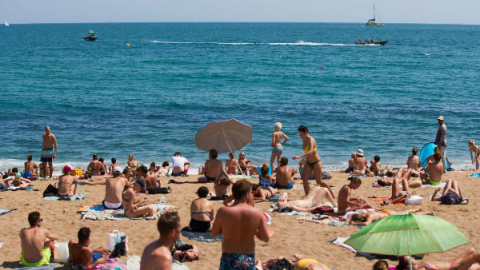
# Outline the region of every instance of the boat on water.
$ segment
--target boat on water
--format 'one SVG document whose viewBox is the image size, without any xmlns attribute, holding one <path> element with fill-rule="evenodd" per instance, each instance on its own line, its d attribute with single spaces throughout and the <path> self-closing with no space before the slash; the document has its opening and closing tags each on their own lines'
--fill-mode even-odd
<svg viewBox="0 0 480 270">
<path fill-rule="evenodd" d="M 366 25 L 364 26 L 369 27 L 384 27 L 384 24 L 380 24 L 376 22 L 376 17 L 375 4 L 373 4 L 373 10 L 374 18 L 367 21 Z"/>
<path fill-rule="evenodd" d="M 385 40 L 375 41 L 372 39 L 368 39 L 364 41 L 361 39 L 359 39 L 356 43 L 355 41 L 355 45 L 368 46 L 384 46 L 387 42 L 388 44 L 388 40 Z"/>
<path fill-rule="evenodd" d="M 5 26 L 7 26 L 8 28 L 9 24 L 5 19 Z"/>
<path fill-rule="evenodd" d="M 93 30 L 89 30 L 88 35 L 83 37 L 85 41 L 96 41 L 98 37 L 96 35 Z"/>
</svg>

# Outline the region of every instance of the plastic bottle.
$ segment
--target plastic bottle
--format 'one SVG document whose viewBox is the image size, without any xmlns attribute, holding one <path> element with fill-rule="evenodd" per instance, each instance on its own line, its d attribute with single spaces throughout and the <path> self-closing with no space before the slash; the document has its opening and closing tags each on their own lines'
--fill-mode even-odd
<svg viewBox="0 0 480 270">
<path fill-rule="evenodd" d="M 166 202 L 165 197 L 163 196 L 161 196 L 160 203 L 163 204 Z"/>
<path fill-rule="evenodd" d="M 347 223 L 335 220 L 332 220 L 330 223 L 331 226 L 345 226 L 346 224 Z"/>
</svg>

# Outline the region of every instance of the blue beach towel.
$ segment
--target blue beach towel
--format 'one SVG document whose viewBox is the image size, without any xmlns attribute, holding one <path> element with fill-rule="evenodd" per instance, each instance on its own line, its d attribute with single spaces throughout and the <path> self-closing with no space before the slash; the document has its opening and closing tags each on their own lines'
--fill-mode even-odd
<svg viewBox="0 0 480 270">
<path fill-rule="evenodd" d="M 86 196 L 90 195 L 86 193 L 81 193 L 74 196 L 69 197 L 70 199 L 70 201 L 78 201 L 83 200 Z M 50 196 L 42 198 L 46 201 L 59 201 L 60 199 L 60 197 L 56 196 Z"/>
<path fill-rule="evenodd" d="M 475 178 L 480 178 L 480 173 L 472 173 L 472 175 L 471 176 Z"/>
<path fill-rule="evenodd" d="M 214 237 L 212 236 L 211 232 L 193 232 L 188 230 L 188 227 L 186 227 L 182 229 L 182 235 L 186 237 L 191 240 L 194 240 L 200 242 L 214 242 L 219 241 L 219 242 L 223 241 L 223 236 L 221 235 Z"/>
<path fill-rule="evenodd" d="M 0 209 L 0 215 L 2 215 L 10 212 L 14 210 L 12 209 Z"/>
</svg>

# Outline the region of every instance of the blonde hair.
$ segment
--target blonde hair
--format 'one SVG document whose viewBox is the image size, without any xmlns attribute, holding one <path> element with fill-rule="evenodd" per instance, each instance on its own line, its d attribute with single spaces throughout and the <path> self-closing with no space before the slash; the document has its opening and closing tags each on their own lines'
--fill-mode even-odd
<svg viewBox="0 0 480 270">
<path fill-rule="evenodd" d="M 471 146 L 475 146 L 475 142 L 476 141 L 472 140 L 468 142 L 468 145 Z"/>
<path fill-rule="evenodd" d="M 267 163 L 263 163 L 261 169 L 261 174 L 264 178 L 265 177 L 268 175 L 269 171 L 269 167 Z"/>
<path fill-rule="evenodd" d="M 134 154 L 129 154 L 129 161 L 135 160 L 133 159 L 135 158 Z"/>
<path fill-rule="evenodd" d="M 280 122 L 276 122 L 274 127 L 275 131 L 280 131 L 282 128 L 282 124 Z"/>
</svg>

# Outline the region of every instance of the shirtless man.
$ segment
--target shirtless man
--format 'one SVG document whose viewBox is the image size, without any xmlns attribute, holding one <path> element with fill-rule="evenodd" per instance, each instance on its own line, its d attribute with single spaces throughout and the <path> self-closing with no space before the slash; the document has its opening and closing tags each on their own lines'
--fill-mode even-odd
<svg viewBox="0 0 480 270">
<path fill-rule="evenodd" d="M 56 157 L 58 146 L 56 138 L 50 131 L 50 127 L 46 125 L 45 129 L 45 133 L 41 136 L 43 141 L 42 146 L 41 161 L 43 165 L 43 168 L 42 168 L 46 178 L 46 174 L 47 162 L 49 165 L 50 170 L 50 174 L 49 178 L 52 178 L 53 170 L 53 161 Z"/>
<path fill-rule="evenodd" d="M 24 169 L 25 173 L 29 173 L 33 176 L 37 176 L 38 174 L 38 167 L 36 163 L 32 161 L 32 156 L 30 153 L 27 157 L 27 162 L 24 163 L 25 168 Z"/>
<path fill-rule="evenodd" d="M 113 177 L 107 178 L 106 181 L 106 193 L 105 198 L 102 203 L 106 209 L 115 209 L 113 210 L 123 209 L 122 200 L 122 195 L 125 189 L 131 185 L 128 181 L 123 175 L 121 171 L 120 167 L 115 167 L 113 170 Z"/>
<path fill-rule="evenodd" d="M 267 226 L 262 212 L 257 208 L 251 206 L 248 202 L 252 198 L 251 189 L 251 183 L 245 180 L 240 180 L 233 185 L 232 189 L 235 202 L 233 206 L 226 207 L 222 207 L 218 210 L 217 215 L 212 228 L 212 236 L 215 237 L 223 233 L 222 252 L 220 265 L 220 269 L 255 269 L 255 246 L 254 235 L 261 241 L 268 242 L 270 237 L 267 230 Z"/>
<path fill-rule="evenodd" d="M 101 173 L 106 171 L 106 168 L 104 164 L 98 160 L 98 157 L 95 153 L 92 158 L 92 160 L 89 164 L 87 168 L 88 172 L 89 170 L 93 176 L 97 175 L 101 175 L 103 174 Z"/>
<path fill-rule="evenodd" d="M 25 228 L 20 231 L 21 248 L 22 248 L 21 258 L 20 260 L 24 267 L 31 267 L 45 265 L 49 265 L 51 256 L 50 244 L 50 240 L 58 240 L 58 237 L 51 233 L 47 230 L 40 227 L 43 221 L 44 220 L 40 217 L 40 213 L 35 211 L 28 214 L 28 220 L 31 228 Z"/>
<path fill-rule="evenodd" d="M 351 198 L 351 189 L 355 190 L 359 188 L 362 182 L 360 178 L 356 177 L 352 177 L 347 180 L 350 180 L 350 184 L 343 186 L 340 190 L 338 196 L 338 214 L 341 215 L 345 214 L 348 211 L 365 208 L 373 208 L 369 204 L 364 201 L 363 198 L 359 197 Z"/>
<path fill-rule="evenodd" d="M 293 211 L 302 212 L 310 212 L 320 206 L 326 205 L 326 201 L 330 202 L 333 207 L 336 207 L 337 204 L 334 199 L 331 195 L 326 188 L 318 187 L 318 186 L 312 188 L 307 196 L 302 200 L 298 200 L 288 201 L 288 194 L 285 192 L 279 200 L 278 203 L 281 209 L 287 207 L 292 208 Z"/>
<path fill-rule="evenodd" d="M 133 187 L 128 187 L 123 194 L 123 205 L 125 210 L 124 212 L 126 217 L 132 218 L 141 217 L 151 216 L 159 210 L 153 205 L 143 206 L 139 206 L 144 203 L 149 199 L 145 197 L 141 200 L 135 200 L 135 192 L 143 192 L 142 179 L 138 179 L 134 182 Z"/>
<path fill-rule="evenodd" d="M 217 159 L 218 153 L 215 149 L 211 149 L 209 152 L 209 160 L 206 161 L 204 166 L 200 174 L 204 174 L 206 178 L 207 182 L 213 182 L 219 176 L 223 169 L 223 165 L 221 161 Z"/>
<path fill-rule="evenodd" d="M 271 147 L 273 147 L 271 155 L 270 164 L 270 165 L 273 171 L 274 167 L 274 163 L 275 157 L 277 160 L 277 166 L 279 166 L 283 151 L 283 145 L 290 139 L 281 131 L 282 125 L 280 122 L 276 122 L 274 127 L 274 131 L 272 134 L 272 138 Z M 283 137 L 284 141 L 282 143 L 281 141 Z"/>
<path fill-rule="evenodd" d="M 418 261 L 411 257 L 413 269 L 420 270 L 430 270 L 434 269 L 439 270 L 469 270 L 478 269 L 478 267 L 471 267 L 475 264 L 480 264 L 480 253 L 473 248 L 466 250 L 459 255 L 455 260 L 451 261 Z M 396 269 L 409 269 L 409 256 L 402 256 L 399 260 L 399 264 Z"/>
<path fill-rule="evenodd" d="M 322 162 L 319 155 L 317 151 L 317 144 L 315 139 L 310 135 L 307 127 L 302 125 L 298 128 L 299 137 L 300 136 L 303 142 L 302 149 L 304 152 L 304 154 L 298 156 L 294 156 L 293 160 L 299 159 L 306 158 L 306 164 L 302 178 L 303 182 L 304 191 L 306 195 L 309 193 L 309 185 L 308 180 L 311 173 L 313 172 L 316 180 L 317 184 L 328 189 L 334 199 L 335 197 L 329 185 L 322 181 Z"/>
<path fill-rule="evenodd" d="M 68 165 L 65 165 L 62 171 L 63 171 L 63 175 L 59 177 L 58 188 L 58 193 L 57 195 L 62 198 L 65 199 L 69 200 L 69 197 L 76 195 L 76 191 L 78 180 L 73 174 L 74 173 L 76 168 L 72 166 Z"/>
<path fill-rule="evenodd" d="M 146 246 L 142 254 L 141 261 L 140 270 L 155 270 L 172 269 L 172 260 L 171 249 L 176 240 L 180 239 L 181 235 L 182 225 L 177 212 L 168 212 L 161 215 L 157 223 L 157 228 L 160 234 L 160 238 L 152 242 Z"/>
<path fill-rule="evenodd" d="M 68 244 L 70 257 L 74 264 L 83 266 L 89 269 L 95 268 L 98 264 L 102 264 L 106 263 L 107 256 L 111 253 L 107 249 L 103 247 L 99 247 L 95 249 L 92 249 L 87 246 L 90 244 L 90 236 L 91 230 L 87 227 L 82 227 L 78 232 L 78 243 L 76 243 L 71 239 Z"/>
<path fill-rule="evenodd" d="M 171 175 L 174 176 L 185 176 L 188 174 L 188 170 L 190 163 L 185 157 L 182 157 L 180 152 L 176 152 L 172 158 L 172 171 Z"/>
<path fill-rule="evenodd" d="M 155 188 L 160 187 L 160 184 L 157 180 L 154 174 L 148 174 L 148 170 L 146 166 L 144 165 L 142 165 L 136 169 L 142 179 L 145 181 L 146 187 L 147 190 L 151 188 Z"/>
<path fill-rule="evenodd" d="M 346 222 L 347 224 L 364 225 L 369 225 L 375 221 L 380 220 L 389 216 L 402 215 L 412 214 L 423 215 L 434 215 L 433 211 L 426 212 L 422 212 L 421 208 L 417 209 L 402 211 L 396 211 L 388 209 L 384 209 L 380 211 L 369 212 L 365 213 L 357 213 L 353 214 L 350 218 L 347 218 Z"/>
<path fill-rule="evenodd" d="M 354 160 L 355 166 L 356 164 L 356 169 L 354 172 L 357 174 L 361 174 L 361 175 L 365 174 L 365 170 L 367 166 L 367 160 L 364 156 L 363 150 L 362 149 L 358 149 L 355 156 Z"/>
<path fill-rule="evenodd" d="M 118 166 L 118 167 L 121 165 L 117 164 L 117 162 L 116 158 L 111 158 L 111 164 L 112 162 L 111 166 L 110 166 L 108 171 L 111 176 L 113 173 L 113 168 Z"/>
<path fill-rule="evenodd" d="M 226 160 L 225 163 L 225 168 L 228 173 L 229 174 L 236 175 L 237 163 L 237 161 L 234 156 L 234 153 L 231 152 L 227 155 L 229 156 L 229 160 Z"/>
<path fill-rule="evenodd" d="M 435 152 L 433 156 L 433 161 L 431 160 L 430 159 L 425 169 L 425 171 L 420 173 L 420 177 L 424 183 L 433 185 L 437 185 L 441 184 L 442 180 L 442 175 L 444 171 L 444 167 L 442 161 L 442 157 L 440 153 L 439 152 Z"/>
<path fill-rule="evenodd" d="M 292 189 L 294 184 L 293 179 L 296 172 L 293 168 L 287 166 L 288 164 L 288 158 L 283 156 L 280 160 L 280 165 L 279 167 L 275 169 L 276 179 L 276 188 L 283 189 Z"/>
</svg>

